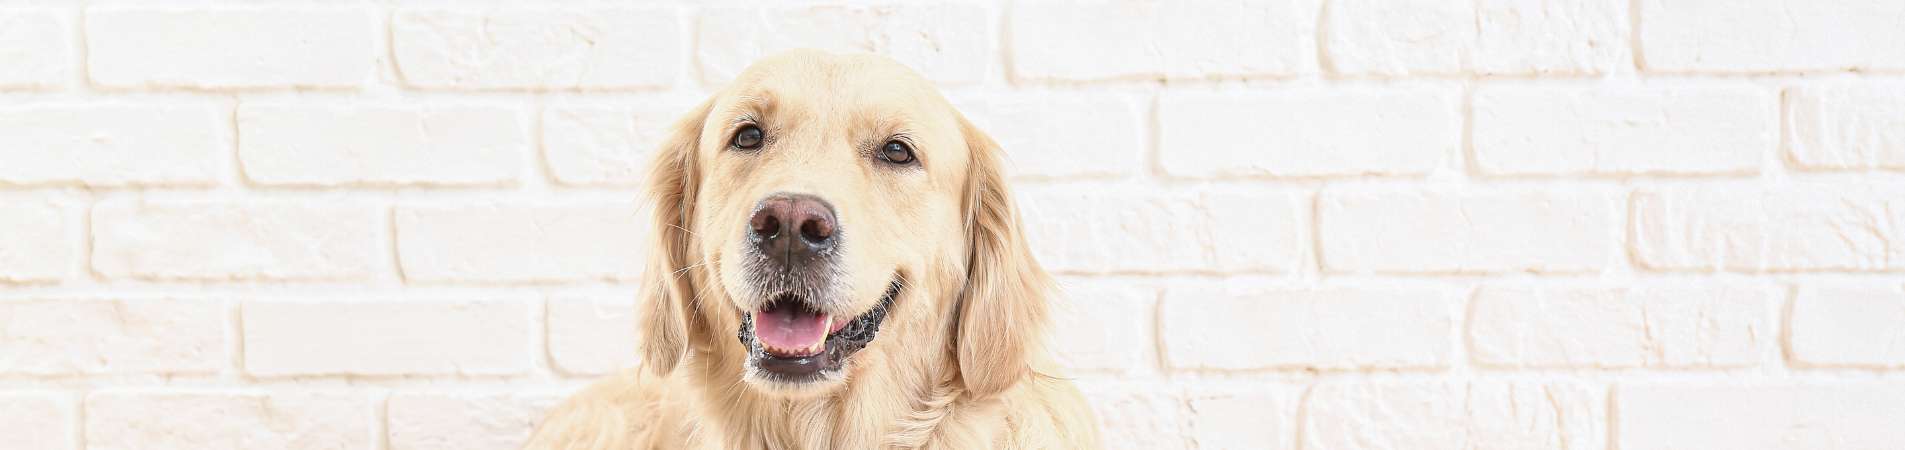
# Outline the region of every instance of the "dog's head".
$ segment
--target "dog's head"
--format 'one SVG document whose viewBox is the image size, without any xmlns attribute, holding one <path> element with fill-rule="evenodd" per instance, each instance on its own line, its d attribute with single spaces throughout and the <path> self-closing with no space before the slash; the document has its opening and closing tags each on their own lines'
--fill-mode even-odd
<svg viewBox="0 0 1905 450">
<path fill-rule="evenodd" d="M 656 236 L 643 290 L 644 365 L 667 374 L 690 353 L 713 364 L 736 364 L 746 385 L 768 395 L 811 396 L 836 390 L 869 359 L 897 365 L 909 361 L 942 361 L 968 392 L 983 395 L 1004 389 L 1029 373 L 1028 350 L 1043 325 L 1049 278 L 1035 263 L 1022 239 L 1019 220 L 1003 184 L 997 145 L 954 110 L 930 83 L 908 69 L 880 56 L 797 51 L 763 59 L 679 122 L 658 153 L 650 181 Z"/>
</svg>

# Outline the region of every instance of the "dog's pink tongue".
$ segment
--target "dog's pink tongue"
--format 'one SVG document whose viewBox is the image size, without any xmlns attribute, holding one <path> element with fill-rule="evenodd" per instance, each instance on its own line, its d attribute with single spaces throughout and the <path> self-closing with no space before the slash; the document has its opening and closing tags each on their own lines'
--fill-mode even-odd
<svg viewBox="0 0 1905 450">
<path fill-rule="evenodd" d="M 808 356 L 817 354 L 824 349 L 824 341 L 829 330 L 828 316 L 805 311 L 800 308 L 788 308 L 783 307 L 756 312 L 755 325 L 755 335 L 768 352 L 783 356 Z"/>
</svg>

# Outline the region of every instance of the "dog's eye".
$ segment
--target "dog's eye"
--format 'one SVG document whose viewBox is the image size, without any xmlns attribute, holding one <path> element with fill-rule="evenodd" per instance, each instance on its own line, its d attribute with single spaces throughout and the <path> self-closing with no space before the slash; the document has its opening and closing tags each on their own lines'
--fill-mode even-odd
<svg viewBox="0 0 1905 450">
<path fill-rule="evenodd" d="M 752 150 L 760 148 L 763 142 L 764 133 L 761 129 L 753 125 L 745 125 L 735 133 L 731 141 L 731 145 L 737 149 Z"/>
<path fill-rule="evenodd" d="M 913 150 L 905 142 L 897 141 L 889 141 L 882 146 L 880 153 L 881 158 L 893 164 L 904 165 L 914 163 L 915 157 Z"/>
</svg>

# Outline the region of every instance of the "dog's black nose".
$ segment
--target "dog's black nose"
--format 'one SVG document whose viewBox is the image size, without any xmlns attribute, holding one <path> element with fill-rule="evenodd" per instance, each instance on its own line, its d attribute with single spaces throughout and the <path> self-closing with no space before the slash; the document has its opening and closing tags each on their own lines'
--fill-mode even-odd
<svg viewBox="0 0 1905 450">
<path fill-rule="evenodd" d="M 831 206 L 815 196 L 799 194 L 774 194 L 760 201 L 750 219 L 750 234 L 760 251 L 771 260 L 784 266 L 805 265 L 817 256 L 825 254 L 835 246 L 837 226 Z"/>
</svg>

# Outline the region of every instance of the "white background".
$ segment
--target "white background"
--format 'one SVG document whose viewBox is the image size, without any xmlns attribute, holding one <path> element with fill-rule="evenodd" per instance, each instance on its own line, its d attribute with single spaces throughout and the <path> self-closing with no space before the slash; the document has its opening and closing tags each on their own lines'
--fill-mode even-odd
<svg viewBox="0 0 1905 450">
<path fill-rule="evenodd" d="M 0 437 L 0 449 L 513 449 L 545 407 L 590 379 L 634 363 L 631 306 L 646 226 L 632 208 L 657 131 L 759 55 L 793 45 L 882 52 L 918 69 L 1007 147 L 1037 252 L 1068 288 L 1052 345 L 1096 404 L 1111 448 L 1448 449 L 1875 449 L 1905 445 L 1905 1 L 1483 0 L 1475 1 L 1274 0 L 1174 2 L 906 2 L 882 6 L 802 1 L 760 5 L 603 2 L 0 2 Z"/>
</svg>

